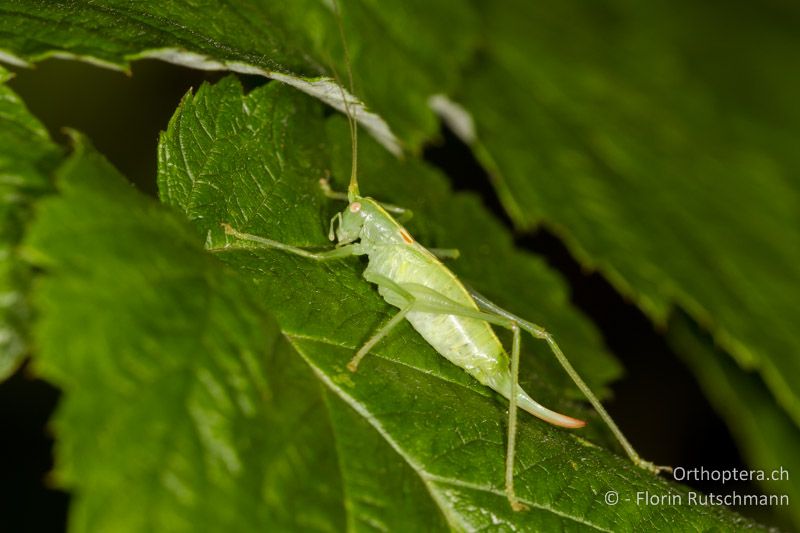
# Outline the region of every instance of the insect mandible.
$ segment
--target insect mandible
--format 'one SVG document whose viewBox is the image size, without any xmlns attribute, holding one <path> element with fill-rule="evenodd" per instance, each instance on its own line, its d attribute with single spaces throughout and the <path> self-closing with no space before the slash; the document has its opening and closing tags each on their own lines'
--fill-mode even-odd
<svg viewBox="0 0 800 533">
<path fill-rule="evenodd" d="M 516 446 L 517 408 L 522 409 L 551 424 L 567 428 L 581 428 L 586 422 L 550 410 L 533 400 L 518 384 L 520 343 L 521 331 L 546 342 L 560 364 L 598 413 L 635 465 L 655 473 L 671 471 L 670 467 L 658 466 L 641 458 L 596 397 L 572 366 L 550 333 L 541 327 L 514 315 L 464 285 L 439 258 L 458 256 L 454 250 L 430 250 L 419 244 L 392 214 L 403 215 L 408 211 L 359 194 L 357 173 L 357 129 L 355 113 L 342 89 L 342 97 L 351 131 L 352 159 L 350 183 L 346 194 L 332 191 L 325 179 L 321 183 L 326 196 L 347 201 L 347 207 L 330 221 L 329 239 L 338 242 L 333 250 L 316 252 L 292 246 L 260 236 L 240 232 L 227 224 L 222 224 L 227 235 L 255 246 L 276 249 L 318 261 L 336 260 L 355 255 L 366 255 L 369 261 L 362 277 L 376 286 L 380 295 L 399 311 L 364 343 L 347 365 L 348 370 L 355 372 L 362 359 L 404 319 L 442 356 L 509 400 L 505 470 L 505 492 L 512 508 L 518 511 L 527 508 L 517 498 L 514 488 L 514 458 Z M 510 358 L 492 329 L 492 325 L 510 329 L 513 336 Z M 352 95 L 352 74 L 338 4 L 333 2 L 344 47 Z"/>
</svg>

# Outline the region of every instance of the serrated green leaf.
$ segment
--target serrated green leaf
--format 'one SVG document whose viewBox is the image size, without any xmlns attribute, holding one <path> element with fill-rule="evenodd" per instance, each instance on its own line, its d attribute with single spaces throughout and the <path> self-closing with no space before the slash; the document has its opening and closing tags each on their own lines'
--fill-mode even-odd
<svg viewBox="0 0 800 533">
<path fill-rule="evenodd" d="M 9 376 L 17 367 L 27 349 L 27 331 L 30 309 L 26 297 L 31 276 L 30 269 L 19 257 L 17 247 L 29 218 L 32 202 L 50 187 L 49 175 L 61 157 L 61 151 L 50 139 L 46 129 L 28 112 L 20 98 L 4 84 L 12 75 L 0 66 L 0 381 Z"/>
<path fill-rule="evenodd" d="M 505 403 L 439 356 L 407 324 L 380 344 L 353 375 L 344 368 L 356 348 L 393 312 L 360 276 L 363 267 L 357 258 L 322 264 L 276 251 L 231 249 L 219 223 L 227 222 L 242 230 L 300 246 L 325 246 L 328 217 L 336 210 L 323 196 L 317 183 L 330 167 L 335 177 L 346 175 L 345 153 L 350 149 L 342 121 L 330 121 L 326 129 L 319 106 L 302 96 L 272 83 L 243 97 L 237 83 L 229 79 L 186 98 L 161 140 L 159 179 L 164 201 L 184 210 L 218 256 L 256 284 L 258 296 L 272 310 L 284 332 L 321 381 L 363 419 L 352 422 L 353 414 L 332 401 L 335 435 L 342 431 L 342 465 L 346 465 L 354 437 L 348 432 L 371 429 L 366 442 L 374 442 L 376 431 L 405 463 L 385 491 L 374 495 L 378 504 L 383 506 L 412 469 L 450 526 L 457 529 L 498 528 L 536 530 L 552 528 L 617 530 L 728 529 L 753 525 L 723 510 L 692 507 L 638 507 L 634 501 L 637 491 L 686 494 L 686 490 L 637 469 L 625 460 L 570 433 L 525 416 L 521 420 L 517 482 L 519 495 L 533 508 L 527 513 L 512 513 L 503 493 Z M 367 140 L 361 146 L 361 188 L 377 197 L 413 208 L 417 214 L 414 232 L 426 245 L 459 247 L 463 254 L 454 267 L 483 292 L 554 329 L 582 370 L 596 383 L 608 378 L 600 369 L 596 335 L 570 309 L 558 280 L 533 258 L 514 251 L 509 238 L 472 197 L 449 193 L 440 175 L 416 160 L 400 164 Z M 535 379 L 526 373 L 526 387 L 538 398 L 570 413 L 578 408 L 566 398 L 564 380 L 545 352 L 526 340 L 526 365 L 537 367 Z M 344 473 L 348 507 L 360 514 L 348 523 L 361 527 L 376 516 L 392 524 L 393 511 L 358 511 L 371 495 L 369 483 L 360 484 L 358 471 L 355 480 Z M 603 503 L 604 492 L 614 489 L 623 495 L 617 507 Z M 327 143 L 333 143 L 333 164 L 326 166 Z M 365 465 L 363 470 L 374 473 L 377 465 Z M 426 524 L 406 524 L 410 529 L 424 528 Z"/>
<path fill-rule="evenodd" d="M 27 241 L 28 252 L 47 273 L 36 287 L 35 298 L 40 318 L 35 331 L 38 350 L 35 369 L 65 391 L 54 424 L 57 436 L 56 481 L 75 494 L 70 515 L 70 531 L 259 531 L 270 530 L 341 531 L 344 521 L 338 466 L 319 385 L 286 342 L 251 290 L 202 249 L 202 241 L 180 217 L 133 190 L 103 158 L 78 138 L 75 152 L 58 172 L 59 195 L 41 202 Z"/>
<path fill-rule="evenodd" d="M 117 0 L 66 2 L 20 0 L 0 2 L 0 50 L 2 59 L 18 63 L 34 62 L 55 54 L 121 68 L 135 58 L 152 57 L 200 69 L 228 70 L 271 77 L 299 88 L 344 111 L 341 91 L 331 80 L 337 76 L 346 79 L 347 70 L 333 1 L 310 0 L 242 2 L 204 1 L 188 5 L 178 2 L 132 2 Z M 470 5 L 456 2 L 433 3 L 423 0 L 388 2 L 339 0 L 344 14 L 344 28 L 349 42 L 356 92 L 378 115 L 363 108 L 358 114 L 359 120 L 389 149 L 399 154 L 402 143 L 414 149 L 438 130 L 437 122 L 427 103 L 430 95 L 454 88 L 459 68 L 466 62 L 477 38 L 477 18 Z M 447 50 L 440 56 L 432 57 L 431 50 Z M 383 120 L 388 120 L 400 141 Z"/>
<path fill-rule="evenodd" d="M 661 325 L 674 304 L 682 307 L 707 328 L 744 368 L 759 370 L 784 409 L 800 424 L 800 338 L 797 334 L 800 263 L 800 160 L 796 149 L 798 117 L 792 109 L 769 109 L 776 102 L 789 102 L 776 80 L 800 87 L 783 66 L 794 64 L 800 42 L 787 26 L 769 18 L 772 8 L 761 6 L 733 9 L 727 21 L 733 27 L 719 30 L 718 14 L 729 10 L 728 5 L 711 9 L 695 2 L 636 5 L 625 0 L 597 7 L 571 1 L 554 7 L 521 1 L 486 4 L 488 30 L 486 59 L 476 65 L 459 99 L 473 115 L 482 144 L 475 150 L 493 173 L 502 202 L 516 223 L 526 229 L 543 223 L 558 233 L 583 263 L 599 270 Z M 746 42 L 750 60 L 770 62 L 740 65 L 755 78 L 762 70 L 773 83 L 746 87 L 753 99 L 736 95 L 720 70 L 707 74 L 703 65 L 729 61 L 723 43 L 717 57 L 705 49 L 706 44 L 732 38 Z M 682 24 L 684 20 L 704 21 L 710 33 Z"/>
</svg>

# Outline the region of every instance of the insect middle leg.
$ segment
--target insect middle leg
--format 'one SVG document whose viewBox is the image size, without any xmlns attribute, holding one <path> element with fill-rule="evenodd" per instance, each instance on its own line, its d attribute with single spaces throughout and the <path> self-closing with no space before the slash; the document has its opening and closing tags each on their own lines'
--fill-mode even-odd
<svg viewBox="0 0 800 533">
<path fill-rule="evenodd" d="M 355 372 L 360 362 L 374 346 L 390 333 L 405 317 L 413 308 L 416 301 L 412 294 L 405 290 L 392 280 L 381 275 L 368 272 L 363 273 L 366 280 L 378 285 L 381 293 L 387 300 L 401 310 L 395 315 L 362 346 L 348 364 L 347 367 L 350 371 Z"/>
<path fill-rule="evenodd" d="M 457 249 L 433 248 L 428 248 L 429 251 L 434 254 L 437 258 L 442 259 L 458 259 L 460 256 L 460 251 Z"/>
<path fill-rule="evenodd" d="M 397 313 L 383 326 L 360 348 L 356 354 L 346 366 L 351 372 L 355 372 L 360 362 L 374 346 L 390 333 L 405 317 L 413 308 L 414 302 L 412 298 L 408 304 Z"/>
</svg>

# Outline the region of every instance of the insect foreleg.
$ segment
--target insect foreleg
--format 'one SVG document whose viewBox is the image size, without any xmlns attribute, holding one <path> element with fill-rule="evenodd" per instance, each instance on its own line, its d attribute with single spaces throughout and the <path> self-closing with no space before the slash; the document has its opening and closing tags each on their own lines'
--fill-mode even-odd
<svg viewBox="0 0 800 533">
<path fill-rule="evenodd" d="M 380 202 L 376 202 L 387 211 L 398 216 L 396 220 L 401 224 L 406 221 L 412 218 L 413 212 L 409 209 L 392 204 Z M 327 177 L 319 179 L 320 187 L 326 197 L 333 199 L 345 201 L 349 201 L 348 194 L 343 192 L 335 191 L 331 188 L 329 179 Z"/>
<path fill-rule="evenodd" d="M 329 178 L 321 178 L 319 182 L 320 183 L 320 187 L 326 197 L 337 200 L 348 201 L 348 197 L 346 193 L 335 191 L 334 192 L 330 186 Z"/>
<path fill-rule="evenodd" d="M 537 338 L 545 340 L 558 361 L 575 384 L 588 400 L 623 448 L 633 463 L 642 468 L 657 474 L 661 472 L 672 472 L 672 468 L 668 466 L 659 466 L 641 458 L 594 394 L 577 372 L 563 353 L 551 334 L 542 327 L 522 319 L 503 309 L 473 290 L 469 289 L 471 295 L 479 306 L 506 319 L 516 322 L 521 328 Z"/>
<path fill-rule="evenodd" d="M 246 241 L 253 244 L 245 247 L 238 247 L 246 249 L 257 248 L 277 249 L 310 259 L 321 261 L 338 259 L 354 255 L 362 254 L 359 244 L 352 244 L 321 252 L 312 252 L 307 250 L 255 235 L 240 232 L 224 222 L 222 225 L 226 234 L 243 241 Z M 227 247 L 216 249 L 211 251 L 222 251 L 233 248 L 227 245 Z"/>
</svg>

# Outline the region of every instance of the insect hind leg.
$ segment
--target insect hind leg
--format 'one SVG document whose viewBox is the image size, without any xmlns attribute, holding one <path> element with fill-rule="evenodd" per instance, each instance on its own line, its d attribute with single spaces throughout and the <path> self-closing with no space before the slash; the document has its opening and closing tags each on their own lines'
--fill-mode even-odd
<svg viewBox="0 0 800 533">
<path fill-rule="evenodd" d="M 636 451 L 600 402 L 563 353 L 551 334 L 542 327 L 520 318 L 495 304 L 480 294 L 470 289 L 470 294 L 479 306 L 499 316 L 515 322 L 524 330 L 536 338 L 545 340 L 559 363 L 571 379 L 587 399 L 620 444 L 632 462 L 639 467 L 656 474 L 663 472 L 671 473 L 673 469 L 669 466 L 660 466 L 643 459 Z"/>
<path fill-rule="evenodd" d="M 514 511 L 525 511 L 528 507 L 517 498 L 514 486 L 514 472 L 518 415 L 519 387 L 519 364 L 521 337 L 520 327 L 516 321 L 491 313 L 485 312 L 459 304 L 441 293 L 422 285 L 413 283 L 399 284 L 400 289 L 409 292 L 416 300 L 415 310 L 423 312 L 449 314 L 478 319 L 496 325 L 510 329 L 513 334 L 511 357 L 511 389 L 508 396 L 509 402 L 507 433 L 507 442 L 504 479 L 506 496 L 511 506 Z M 536 416 L 546 419 L 550 415 L 567 418 L 540 406 L 528 398 L 533 403 L 541 410 Z"/>
<path fill-rule="evenodd" d="M 516 447 L 517 419 L 517 392 L 519 380 L 520 329 L 515 323 L 512 327 L 513 338 L 512 343 L 511 365 L 512 381 L 512 393 L 509 399 L 509 409 L 507 439 L 506 461 L 505 470 L 505 488 L 507 497 L 511 506 L 514 511 L 523 511 L 529 508 L 517 499 L 514 487 L 514 467 Z"/>
</svg>

